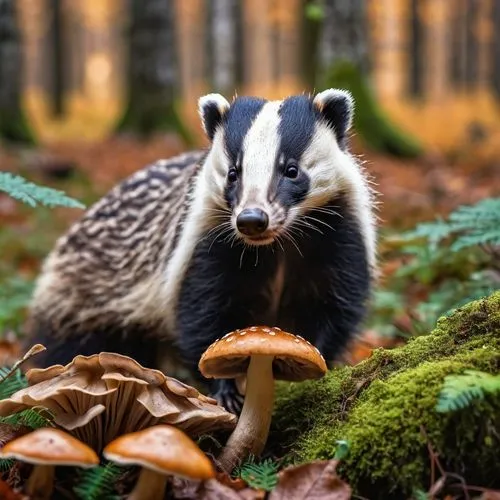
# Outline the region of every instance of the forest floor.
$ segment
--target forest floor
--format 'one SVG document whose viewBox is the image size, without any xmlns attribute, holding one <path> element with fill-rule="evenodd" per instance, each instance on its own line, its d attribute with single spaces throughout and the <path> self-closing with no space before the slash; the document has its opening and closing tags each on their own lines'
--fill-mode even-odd
<svg viewBox="0 0 500 500">
<path fill-rule="evenodd" d="M 402 160 L 363 150 L 359 145 L 354 145 L 354 152 L 364 163 L 365 169 L 373 178 L 373 187 L 378 193 L 381 240 L 382 284 L 405 262 L 404 256 L 386 251 L 384 237 L 410 228 L 419 222 L 444 216 L 459 205 L 470 204 L 500 192 L 499 164 L 494 161 L 453 161 L 436 153 L 417 160 Z M 0 170 L 19 173 L 33 181 L 62 190 L 89 205 L 122 179 L 143 166 L 160 158 L 166 158 L 185 150 L 183 144 L 174 136 L 162 135 L 145 141 L 127 137 L 112 138 L 93 143 L 77 142 L 52 143 L 33 150 L 0 148 Z M 59 208 L 34 210 L 0 193 L 0 245 L 2 249 L 0 264 L 0 282 L 12 276 L 19 276 L 31 282 L 39 270 L 42 260 L 57 238 L 71 222 L 81 214 L 80 210 Z M 354 346 L 346 359 L 355 362 L 368 355 L 374 345 L 386 345 L 395 341 L 379 335 L 376 329 L 367 327 L 362 341 Z M 0 334 L 4 335 L 12 328 L 8 321 L 3 321 L 0 313 Z M 404 324 L 407 319 L 400 317 L 392 319 Z M 417 287 L 417 295 L 423 291 Z"/>
</svg>

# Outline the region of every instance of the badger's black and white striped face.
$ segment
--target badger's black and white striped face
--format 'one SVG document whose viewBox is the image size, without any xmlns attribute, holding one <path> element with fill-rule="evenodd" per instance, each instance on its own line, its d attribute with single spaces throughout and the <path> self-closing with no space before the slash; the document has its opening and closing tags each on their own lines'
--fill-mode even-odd
<svg viewBox="0 0 500 500">
<path fill-rule="evenodd" d="M 353 162 L 345 152 L 346 135 L 352 120 L 353 103 L 349 92 L 334 89 L 329 89 L 314 96 L 298 95 L 279 101 L 271 101 L 250 97 L 236 98 L 231 104 L 219 94 L 210 94 L 201 98 L 199 102 L 199 109 L 205 131 L 213 144 L 205 164 L 209 192 L 215 205 L 230 212 L 231 223 L 237 235 L 249 244 L 258 245 L 270 244 L 290 227 L 298 217 L 312 207 L 318 207 L 329 202 L 347 181 Z"/>
</svg>

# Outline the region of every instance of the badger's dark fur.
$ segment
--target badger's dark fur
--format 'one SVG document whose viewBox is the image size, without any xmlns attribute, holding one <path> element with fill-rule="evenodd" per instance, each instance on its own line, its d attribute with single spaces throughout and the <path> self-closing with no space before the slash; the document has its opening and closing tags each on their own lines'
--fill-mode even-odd
<svg viewBox="0 0 500 500">
<path fill-rule="evenodd" d="M 106 350 L 129 354 L 151 368 L 159 366 L 163 348 L 178 349 L 181 361 L 195 374 L 201 354 L 214 340 L 235 329 L 257 324 L 277 326 L 309 339 L 330 362 L 340 353 L 363 319 L 375 268 L 375 230 L 372 193 L 362 169 L 347 149 L 346 139 L 352 116 L 352 102 L 348 93 L 331 89 L 315 96 L 294 96 L 277 103 L 255 98 L 236 98 L 230 105 L 223 97 L 213 93 L 199 100 L 204 129 L 212 143 L 208 151 L 191 153 L 149 166 L 124 181 L 88 211 L 57 244 L 44 266 L 32 304 L 30 342 L 43 342 L 48 348 L 41 364 L 69 362 L 73 356 Z M 212 391 L 229 410 L 238 411 L 241 403 L 233 381 L 214 381 Z"/>
</svg>

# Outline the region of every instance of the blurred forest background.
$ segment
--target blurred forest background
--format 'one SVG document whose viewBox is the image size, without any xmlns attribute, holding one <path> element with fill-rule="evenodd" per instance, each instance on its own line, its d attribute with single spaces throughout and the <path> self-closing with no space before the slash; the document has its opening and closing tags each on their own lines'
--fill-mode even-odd
<svg viewBox="0 0 500 500">
<path fill-rule="evenodd" d="M 373 346 L 401 341 L 408 336 L 427 331 L 448 309 L 498 288 L 500 264 L 499 206 L 500 167 L 500 0 L 175 0 L 0 0 L 0 171 L 21 175 L 31 181 L 64 191 L 88 206 L 117 182 L 149 162 L 207 144 L 197 117 L 197 98 L 204 93 L 251 94 L 277 99 L 293 93 L 316 92 L 331 86 L 350 89 L 357 103 L 351 149 L 362 158 L 380 195 L 382 277 L 361 342 L 347 356 L 351 363 L 366 355 Z M 22 333 L 23 313 L 42 260 L 68 224 L 82 213 L 76 208 L 27 207 L 9 195 L 0 196 L 0 327 L 6 357 L 16 355 L 16 336 Z"/>
</svg>

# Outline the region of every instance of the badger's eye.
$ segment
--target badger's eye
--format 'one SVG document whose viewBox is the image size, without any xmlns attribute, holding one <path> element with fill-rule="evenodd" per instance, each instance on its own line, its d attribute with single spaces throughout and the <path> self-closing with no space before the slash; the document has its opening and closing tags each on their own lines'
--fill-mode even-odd
<svg viewBox="0 0 500 500">
<path fill-rule="evenodd" d="M 230 168 L 228 172 L 227 177 L 229 182 L 236 182 L 238 178 L 238 174 L 236 168 Z"/>
<path fill-rule="evenodd" d="M 297 165 L 295 163 L 291 163 L 287 165 L 285 172 L 285 176 L 293 179 L 297 177 L 298 175 L 299 170 Z"/>
</svg>

